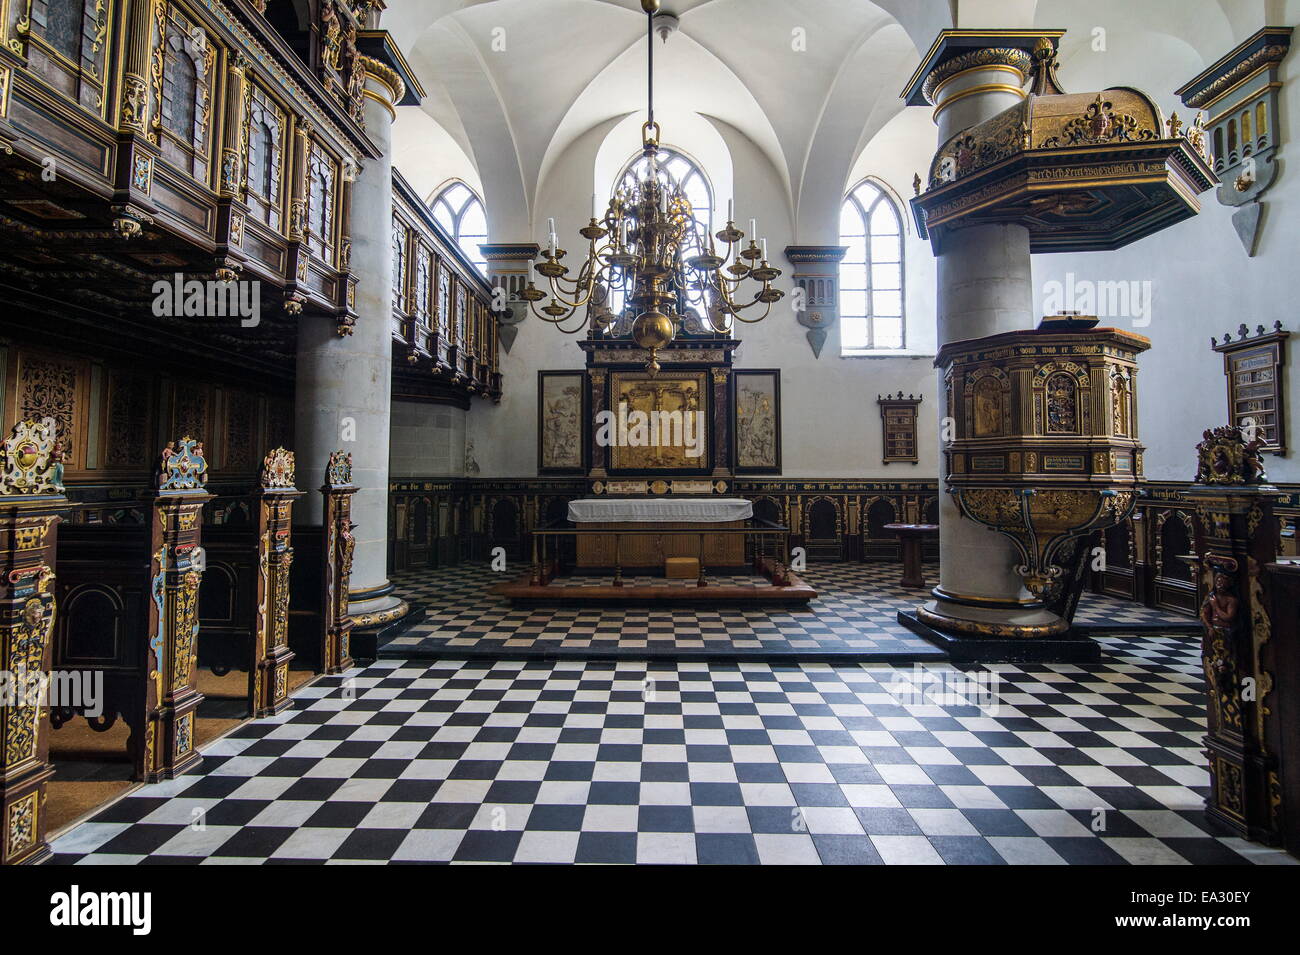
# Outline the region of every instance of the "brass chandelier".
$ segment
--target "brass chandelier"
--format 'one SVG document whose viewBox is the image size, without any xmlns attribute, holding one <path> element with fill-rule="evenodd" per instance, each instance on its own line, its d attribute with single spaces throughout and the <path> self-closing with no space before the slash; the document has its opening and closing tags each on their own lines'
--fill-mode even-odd
<svg viewBox="0 0 1300 955">
<path fill-rule="evenodd" d="M 656 354 L 674 341 L 683 321 L 682 310 L 695 306 L 706 316 L 709 327 L 718 334 L 729 334 L 735 320 L 748 323 L 761 322 L 784 294 L 771 284 L 782 272 L 767 262 L 766 245 L 737 229 L 729 211 L 727 225 L 710 237 L 699 221 L 680 183 L 660 168 L 657 157 L 660 146 L 660 128 L 654 119 L 653 86 L 653 50 L 654 18 L 660 7 L 660 0 L 640 0 L 648 23 L 648 90 L 647 121 L 641 126 L 647 172 L 630 187 L 618 189 L 599 221 L 594 207 L 590 224 L 577 231 L 589 243 L 586 259 L 574 277 L 561 261 L 567 253 L 558 247 L 552 225 L 548 245 L 533 268 L 549 282 L 551 303 L 537 306 L 548 295 L 531 281 L 521 293 L 534 314 L 571 335 L 588 326 L 594 334 L 605 330 L 619 318 L 607 305 L 618 292 L 637 314 L 631 329 L 632 340 L 650 352 L 646 370 L 653 378 L 660 368 Z M 754 317 L 746 317 L 742 312 L 762 304 L 765 309 Z M 571 327 L 564 324 L 584 307 L 587 312 Z M 749 301 L 740 301 L 751 287 L 756 289 Z"/>
</svg>

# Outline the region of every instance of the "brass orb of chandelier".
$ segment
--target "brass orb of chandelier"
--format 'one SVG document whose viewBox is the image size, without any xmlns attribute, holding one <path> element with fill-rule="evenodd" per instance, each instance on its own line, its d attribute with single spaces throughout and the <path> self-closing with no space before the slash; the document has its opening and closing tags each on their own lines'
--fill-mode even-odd
<svg viewBox="0 0 1300 955">
<path fill-rule="evenodd" d="M 646 174 L 628 188 L 617 191 L 599 220 L 593 196 L 593 214 L 588 225 L 577 231 L 589 243 L 586 259 L 574 277 L 561 261 L 567 253 L 557 246 L 552 219 L 548 245 L 533 268 L 549 283 L 551 302 L 538 306 L 548 295 L 531 281 L 520 294 L 535 315 L 571 335 L 589 327 L 594 334 L 605 331 L 620 318 L 608 306 L 617 291 L 637 314 L 631 328 L 632 339 L 650 354 L 645 370 L 653 377 L 659 370 L 658 353 L 676 340 L 686 308 L 701 311 L 715 334 L 729 334 L 736 320 L 747 323 L 761 322 L 785 293 L 771 285 L 782 272 L 767 261 L 766 243 L 737 229 L 729 211 L 726 227 L 709 237 L 679 182 L 660 168 L 657 158 L 660 147 L 660 128 L 653 118 L 653 33 L 660 0 L 640 0 L 648 22 L 648 117 L 642 128 L 643 151 L 648 160 Z M 572 326 L 565 324 L 582 308 L 586 311 Z M 744 312 L 761 305 L 764 311 L 751 317 Z M 753 289 L 752 298 L 741 301 Z"/>
</svg>

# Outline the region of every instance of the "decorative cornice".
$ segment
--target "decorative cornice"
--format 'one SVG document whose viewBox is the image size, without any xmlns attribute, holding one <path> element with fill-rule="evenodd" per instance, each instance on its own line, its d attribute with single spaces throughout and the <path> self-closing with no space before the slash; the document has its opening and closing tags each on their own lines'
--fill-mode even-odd
<svg viewBox="0 0 1300 955">
<path fill-rule="evenodd" d="M 395 101 L 395 105 L 418 105 L 425 93 L 416 76 L 387 30 L 360 30 L 357 36 L 357 46 L 359 51 L 368 58 L 382 63 L 399 76 L 402 81 L 404 94 Z"/>
<path fill-rule="evenodd" d="M 1008 67 L 1022 76 L 1022 82 L 1028 78 L 1032 69 L 1032 57 L 1023 50 L 1009 47 L 998 47 L 973 51 L 946 61 L 927 76 L 922 85 L 921 93 L 931 105 L 937 105 L 936 89 L 947 80 L 963 72 L 987 68 Z"/>
<path fill-rule="evenodd" d="M 796 265 L 826 263 L 838 264 L 842 261 L 848 250 L 847 246 L 787 246 L 784 251 L 784 255 L 789 262 Z"/>
<path fill-rule="evenodd" d="M 999 65 L 1013 68 L 1027 79 L 1032 73 L 1033 61 L 1030 53 L 1044 40 L 1052 45 L 1054 53 L 1064 29 L 989 30 L 950 29 L 941 31 L 930 49 L 922 59 L 901 95 L 909 105 L 935 105 L 932 96 L 935 87 L 944 80 L 966 70 Z"/>
<path fill-rule="evenodd" d="M 1238 84 L 1259 70 L 1278 63 L 1285 57 L 1289 49 L 1293 27 L 1266 27 L 1253 35 L 1175 92 L 1187 107 L 1198 109 L 1209 107 Z"/>
<path fill-rule="evenodd" d="M 480 251 L 489 264 L 498 263 L 509 263 L 530 261 L 538 256 L 541 247 L 536 243 L 485 243 L 479 245 Z"/>
</svg>

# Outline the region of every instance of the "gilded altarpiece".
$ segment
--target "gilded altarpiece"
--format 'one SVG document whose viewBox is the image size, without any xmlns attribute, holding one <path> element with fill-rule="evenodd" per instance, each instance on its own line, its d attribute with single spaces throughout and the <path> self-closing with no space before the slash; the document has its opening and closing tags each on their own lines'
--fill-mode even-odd
<svg viewBox="0 0 1300 955">
<path fill-rule="evenodd" d="M 665 471 L 690 473 L 707 467 L 708 429 L 707 417 L 708 393 L 707 375 L 704 371 L 661 371 L 654 379 L 644 372 L 614 372 L 611 376 L 611 409 L 619 422 L 627 421 L 628 439 L 615 441 L 611 446 L 611 472 L 650 472 Z M 644 421 L 644 441 L 638 441 L 635 429 L 639 421 Z M 679 427 L 682 438 L 675 441 L 673 435 Z"/>
<path fill-rule="evenodd" d="M 53 427 L 30 419 L 17 425 L 0 447 L 0 552 L 6 572 L 0 576 L 0 671 L 8 681 L 6 696 L 0 703 L 0 864 L 37 863 L 50 855 L 45 839 L 44 799 L 46 782 L 54 774 L 48 759 L 50 725 L 46 693 L 51 662 L 52 632 L 56 608 L 53 585 L 57 526 L 67 506 L 62 484 L 61 446 Z"/>
</svg>

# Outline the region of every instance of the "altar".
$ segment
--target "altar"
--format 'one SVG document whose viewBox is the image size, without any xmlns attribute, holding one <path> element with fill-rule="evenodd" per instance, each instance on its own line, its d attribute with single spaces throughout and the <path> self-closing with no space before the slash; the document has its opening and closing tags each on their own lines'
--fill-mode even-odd
<svg viewBox="0 0 1300 955">
<path fill-rule="evenodd" d="M 751 502 L 746 499 L 714 497 L 710 498 L 601 498 L 576 500 L 569 504 L 568 518 L 585 531 L 608 530 L 610 534 L 584 533 L 577 535 L 576 564 L 579 569 L 614 568 L 664 568 L 666 559 L 677 557 L 699 558 L 704 566 L 712 568 L 737 568 L 745 565 L 745 536 L 740 533 L 717 533 L 742 528 L 753 513 Z M 616 534 L 617 530 L 636 533 Z"/>
</svg>

